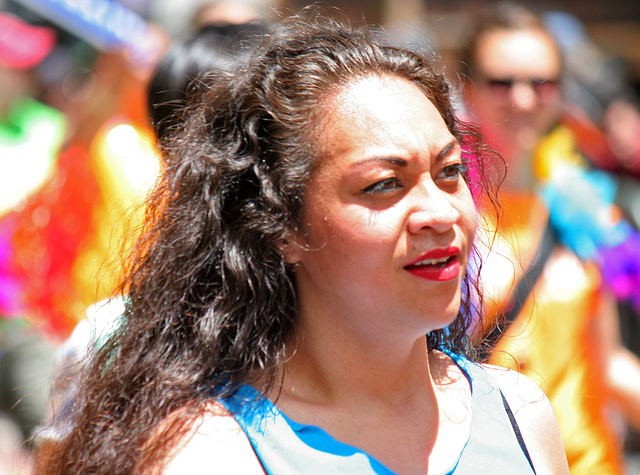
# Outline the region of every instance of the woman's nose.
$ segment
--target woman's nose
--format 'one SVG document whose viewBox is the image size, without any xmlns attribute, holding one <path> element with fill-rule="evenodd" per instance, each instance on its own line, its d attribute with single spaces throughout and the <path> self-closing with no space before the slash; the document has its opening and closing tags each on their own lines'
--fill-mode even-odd
<svg viewBox="0 0 640 475">
<path fill-rule="evenodd" d="M 442 190 L 434 184 L 431 186 L 421 186 L 412 197 L 413 201 L 408 219 L 408 228 L 410 233 L 417 234 L 426 230 L 431 229 L 439 233 L 443 233 L 451 229 L 456 222 L 460 219 L 460 213 L 453 203 L 450 194 Z"/>
</svg>

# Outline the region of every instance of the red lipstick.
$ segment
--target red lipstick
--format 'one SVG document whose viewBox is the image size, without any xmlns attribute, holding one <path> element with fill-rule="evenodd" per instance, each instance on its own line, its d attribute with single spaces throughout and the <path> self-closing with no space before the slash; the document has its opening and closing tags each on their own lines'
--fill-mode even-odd
<svg viewBox="0 0 640 475">
<path fill-rule="evenodd" d="M 437 281 L 447 281 L 457 278 L 460 274 L 461 266 L 457 257 L 460 252 L 460 248 L 455 247 L 443 249 L 436 249 L 429 252 L 416 259 L 404 267 L 404 269 L 416 276 L 426 280 Z"/>
</svg>

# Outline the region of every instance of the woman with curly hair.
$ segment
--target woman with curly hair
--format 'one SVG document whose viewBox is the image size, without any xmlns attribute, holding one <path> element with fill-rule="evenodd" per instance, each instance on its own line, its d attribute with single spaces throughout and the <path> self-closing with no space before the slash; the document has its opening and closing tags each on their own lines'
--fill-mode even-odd
<svg viewBox="0 0 640 475">
<path fill-rule="evenodd" d="M 513 372 L 475 365 L 467 334 L 477 304 L 477 283 L 467 269 L 474 246 L 477 203 L 492 187 L 484 186 L 477 137 L 455 119 L 446 83 L 423 55 L 384 45 L 376 36 L 328 20 L 295 18 L 283 23 L 236 74 L 212 74 L 178 126 L 162 143 L 166 166 L 149 204 L 146 229 L 136 247 L 122 290 L 127 297 L 122 321 L 105 343 L 96 348 L 77 395 L 69 431 L 40 457 L 40 473 L 447 473 L 566 473 L 566 463 L 553 412 L 537 386 Z"/>
</svg>

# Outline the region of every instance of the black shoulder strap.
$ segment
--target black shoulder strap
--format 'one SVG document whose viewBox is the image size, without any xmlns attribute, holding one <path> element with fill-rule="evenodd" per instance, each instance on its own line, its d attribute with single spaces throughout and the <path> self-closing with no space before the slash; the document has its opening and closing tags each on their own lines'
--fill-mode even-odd
<svg viewBox="0 0 640 475">
<path fill-rule="evenodd" d="M 502 398 L 503 404 L 508 416 L 510 422 L 515 434 L 517 440 L 522 450 L 532 469 L 534 474 L 536 473 L 532 460 L 526 445 L 519 427 L 515 418 L 515 416 L 506 399 L 502 391 L 500 391 Z"/>
<path fill-rule="evenodd" d="M 506 309 L 495 328 L 484 338 L 484 349 L 481 355 L 483 361 L 487 359 L 500 338 L 510 325 L 515 321 L 528 297 L 538 280 L 550 256 L 558 241 L 556 233 L 548 219 L 544 231 L 537 250 L 533 259 L 519 280 L 510 298 L 504 308 Z"/>
</svg>

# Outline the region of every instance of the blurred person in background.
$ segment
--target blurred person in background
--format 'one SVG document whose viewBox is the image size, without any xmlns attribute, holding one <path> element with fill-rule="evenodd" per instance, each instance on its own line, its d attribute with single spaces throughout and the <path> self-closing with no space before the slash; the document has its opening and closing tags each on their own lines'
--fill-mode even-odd
<svg viewBox="0 0 640 475">
<path fill-rule="evenodd" d="M 71 142 L 78 145 L 87 156 L 93 180 L 87 182 L 98 190 L 92 206 L 91 227 L 76 254 L 72 271 L 72 279 L 80 293 L 75 315 L 82 315 L 88 306 L 113 295 L 115 286 L 121 273 L 120 251 L 132 243 L 137 233 L 137 227 L 142 219 L 142 205 L 161 168 L 161 158 L 156 147 L 156 134 L 149 121 L 147 86 L 160 58 L 146 58 L 142 64 L 122 51 L 100 53 L 95 63 L 90 79 L 84 86 L 88 89 L 87 98 L 72 112 L 79 126 Z M 230 3 L 219 16 L 210 15 L 201 23 L 218 22 L 224 24 L 233 9 Z M 176 61 L 193 62 L 200 53 L 207 55 L 205 51 L 195 49 L 191 58 L 176 58 Z M 170 39 L 160 30 L 163 53 Z M 167 89 L 160 94 L 166 99 L 174 93 Z M 204 2 L 201 6 L 216 5 L 220 2 Z"/>
<path fill-rule="evenodd" d="M 207 24 L 216 23 L 226 24 L 239 23 L 247 23 L 262 20 L 273 21 L 275 10 L 280 2 L 276 0 L 188 0 L 178 3 L 171 0 L 155 0 L 149 4 L 149 14 L 151 19 L 160 25 L 175 39 L 187 36 Z"/>
<path fill-rule="evenodd" d="M 636 228 L 640 226 L 640 99 L 630 80 L 629 67 L 621 58 L 605 54 L 591 39 L 585 27 L 577 17 L 565 11 L 549 11 L 542 14 L 545 24 L 554 37 L 562 53 L 564 69 L 562 87 L 565 106 L 561 124 L 572 132 L 577 146 L 586 158 L 585 166 L 608 171 L 614 180 L 615 196 L 614 201 L 624 215 Z M 627 348 L 640 357 L 640 313 L 637 306 L 621 298 L 618 303 L 622 341 Z M 640 471 L 640 434 L 631 428 L 625 440 L 628 455 L 638 459 L 638 467 Z M 624 284 L 637 289 L 637 281 Z"/>
<path fill-rule="evenodd" d="M 29 166 L 25 160 L 18 161 L 26 170 L 24 174 L 31 177 L 43 175 L 38 184 L 22 197 L 12 191 L 20 186 L 20 171 L 16 165 L 4 176 L 13 187 L 3 187 L 17 204 L 12 205 L 3 222 L 11 268 L 18 277 L 20 300 L 57 340 L 65 338 L 88 304 L 96 301 L 86 295 L 95 294 L 97 286 L 93 280 L 83 288 L 83 280 L 78 278 L 79 257 L 88 238 L 96 229 L 98 203 L 101 199 L 100 172 L 90 151 L 97 132 L 116 115 L 134 115 L 139 103 L 141 122 L 148 124 L 144 109 L 144 86 L 140 87 L 140 100 L 136 100 L 134 68 L 140 76 L 144 70 L 140 64 L 131 65 L 125 52 L 100 52 L 72 35 L 56 28 L 58 39 L 52 43 L 52 52 L 33 70 L 39 89 L 30 94 L 29 103 L 35 98 L 45 103 L 49 109 L 55 109 L 66 127 L 56 135 L 56 145 L 51 153 L 50 165 L 44 174 L 37 164 Z M 39 126 L 34 142 L 41 148 L 51 141 L 51 134 L 36 123 L 31 127 L 14 127 L 14 130 L 29 131 Z M 3 38 L 24 48 L 33 48 L 34 44 L 4 30 Z M 122 141 L 114 134 L 109 143 L 122 150 Z M 136 168 L 134 159 L 126 177 L 131 177 Z M 30 17 L 29 21 L 49 24 L 43 19 Z M 125 69 L 129 75 L 123 81 Z"/>
<path fill-rule="evenodd" d="M 618 170 L 625 172 L 631 173 L 640 179 L 640 105 L 636 97 L 627 99 L 621 98 L 612 101 L 606 108 L 603 121 L 608 143 L 619 165 Z M 636 220 L 640 223 L 640 218 Z"/>
<path fill-rule="evenodd" d="M 640 427 L 640 361 L 621 345 L 615 296 L 606 277 L 618 258 L 605 253 L 637 238 L 637 233 L 618 217 L 612 205 L 610 178 L 607 174 L 587 174 L 583 157 L 569 131 L 559 126 L 564 109 L 560 85 L 563 77 L 563 64 L 559 49 L 539 18 L 515 3 L 502 2 L 475 14 L 476 25 L 462 54 L 466 118 L 479 126 L 490 144 L 500 152 L 505 161 L 507 172 L 500 195 L 505 214 L 493 225 L 499 232 L 494 248 L 481 270 L 489 301 L 493 301 L 493 315 L 498 318 L 502 331 L 489 333 L 495 344 L 487 356 L 490 362 L 515 369 L 538 381 L 545 390 L 557 414 L 572 473 L 620 474 L 623 466 L 621 438 L 608 411 L 613 403 L 634 427 Z M 483 327 L 477 331 L 484 337 L 492 329 Z M 632 251 L 624 259 L 638 259 Z"/>
<path fill-rule="evenodd" d="M 162 141 L 167 133 L 174 129 L 182 118 L 181 110 L 188 102 L 189 95 L 199 80 L 209 72 L 216 71 L 230 72 L 251 54 L 254 48 L 269 31 L 269 24 L 253 20 L 246 23 L 227 23 L 217 18 L 215 22 L 206 24 L 189 35 L 175 40 L 169 45 L 149 82 L 147 90 L 147 102 L 148 112 L 158 140 Z"/>
<path fill-rule="evenodd" d="M 96 295 L 108 293 L 110 276 L 106 271 L 97 283 L 91 269 L 99 267 L 109 253 L 109 235 L 118 231 L 129 202 L 113 191 L 113 182 L 126 190 L 139 189 L 141 164 L 154 161 L 153 134 L 149 131 L 146 143 L 132 127 L 127 127 L 124 117 L 135 117 L 137 107 L 144 111 L 144 94 L 136 101 L 136 82 L 125 55 L 117 53 L 100 53 L 94 66 L 82 73 L 83 79 L 77 82 L 76 70 L 67 71 L 56 83 L 51 85 L 46 97 L 55 100 L 67 126 L 55 154 L 54 164 L 37 188 L 7 215 L 3 222 L 6 226 L 10 265 L 18 277 L 21 301 L 57 341 L 66 337 L 82 315 L 86 306 L 96 301 Z M 138 114 L 140 124 L 150 130 L 146 113 Z M 67 80 L 74 83 L 70 88 Z M 114 210 L 124 210 L 118 214 Z"/>
<path fill-rule="evenodd" d="M 0 337 L 0 403 L 18 424 L 22 445 L 31 435 L 32 430 L 43 423 L 55 347 L 68 335 L 96 294 L 95 280 L 77 279 L 79 259 L 90 236 L 99 228 L 100 176 L 89 152 L 96 133 L 118 110 L 121 100 L 135 111 L 135 102 L 120 94 L 123 87 L 135 87 L 135 81 L 118 81 L 120 71 L 133 69 L 126 53 L 96 53 L 91 47 L 34 15 L 27 20 L 4 12 L 0 16 L 0 90 L 1 100 L 0 146 L 2 150 L 0 181 L 0 310 L 2 314 Z M 148 124 L 147 114 L 140 114 L 141 120 Z M 140 96 L 144 100 L 144 84 Z"/>
<path fill-rule="evenodd" d="M 628 67 L 622 59 L 610 56 L 602 52 L 590 38 L 584 26 L 577 17 L 565 11 L 550 11 L 542 15 L 545 24 L 554 37 L 563 55 L 564 60 L 563 93 L 566 100 L 564 124 L 572 129 L 579 145 L 587 154 L 587 158 L 594 166 L 610 170 L 624 180 L 627 174 L 640 179 L 640 99 L 630 83 Z"/>
<path fill-rule="evenodd" d="M 196 8 L 191 20 L 192 30 L 198 30 L 208 25 L 245 24 L 258 21 L 262 16 L 255 2 L 235 0 L 219 0 L 203 2 Z"/>
<path fill-rule="evenodd" d="M 169 49 L 168 56 L 180 51 L 181 55 L 165 59 L 159 68 L 168 68 L 155 75 L 149 91 L 148 84 L 158 62 L 151 62 L 151 69 L 137 68 L 120 54 L 103 55 L 96 66 L 96 75 L 101 75 L 103 84 L 93 85 L 94 95 L 89 112 L 101 111 L 99 127 L 88 133 L 91 140 L 88 152 L 100 190 L 101 201 L 94 211 L 94 232 L 84 243 L 74 270 L 74 278 L 85 291 L 82 302 L 86 306 L 113 295 L 115 283 L 119 279 L 121 263 L 116 260 L 120 250 L 130 244 L 135 238 L 146 194 L 154 182 L 161 165 L 161 158 L 156 148 L 156 141 L 169 127 L 169 123 L 186 96 L 188 82 L 208 67 L 225 69 L 225 62 L 232 62 L 232 48 L 239 49 L 235 41 L 241 42 L 250 36 L 249 30 L 256 34 L 262 30 L 260 26 L 252 27 L 253 23 L 241 23 L 247 27 L 235 29 L 234 25 L 243 20 L 255 22 L 258 11 L 243 2 L 202 2 L 193 16 L 190 33 L 176 39 L 176 43 L 185 42 L 184 46 Z M 97 104 L 108 105 L 110 95 L 113 101 L 106 107 L 98 109 Z M 161 77 L 172 78 L 162 84 Z M 161 117 L 167 117 L 165 124 Z M 149 126 L 149 116 L 153 123 Z"/>
</svg>

